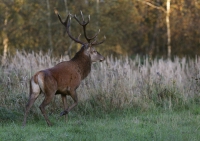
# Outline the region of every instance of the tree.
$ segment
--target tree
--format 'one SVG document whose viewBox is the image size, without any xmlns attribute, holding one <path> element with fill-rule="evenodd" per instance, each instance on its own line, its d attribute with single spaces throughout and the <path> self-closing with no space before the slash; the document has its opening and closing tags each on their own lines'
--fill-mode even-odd
<svg viewBox="0 0 200 141">
<path fill-rule="evenodd" d="M 49 0 L 46 0 L 47 6 L 47 18 L 48 18 L 47 22 L 48 26 L 48 38 L 50 49 L 54 48 L 53 47 L 52 38 L 51 30 L 52 32 L 51 27 L 51 12 Z"/>
<path fill-rule="evenodd" d="M 8 41 L 9 41 L 7 33 L 8 18 L 8 11 L 6 7 L 5 11 L 4 22 L 4 26 L 2 31 L 3 43 L 3 53 L 2 64 L 4 65 L 6 63 L 6 59 L 8 50 Z"/>
<path fill-rule="evenodd" d="M 172 0 L 167 0 L 166 3 L 166 9 L 159 5 L 155 3 L 144 0 L 145 1 L 141 0 L 138 0 L 138 1 L 143 3 L 147 5 L 162 11 L 165 13 L 166 13 L 166 19 L 167 35 L 167 52 L 169 59 L 171 56 L 171 36 L 170 21 L 170 1 Z"/>
<path fill-rule="evenodd" d="M 88 36 L 93 35 L 100 27 L 99 41 L 104 35 L 108 38 L 105 43 L 101 45 L 98 49 L 106 55 L 114 54 L 115 55 L 133 55 L 137 54 L 144 55 L 148 54 L 148 55 L 153 57 L 158 56 L 169 57 L 175 55 L 182 56 L 186 54 L 191 56 L 192 55 L 200 54 L 199 46 L 200 26 L 199 16 L 200 10 L 200 3 L 196 0 L 193 1 L 189 0 L 164 0 L 117 0 L 113 1 L 103 0 L 85 0 L 81 1 L 65 0 L 50 1 L 50 0 L 43 1 L 39 0 L 0 0 L 0 53 L 4 59 L 8 50 L 11 54 L 16 52 L 16 50 L 37 51 L 41 50 L 45 52 L 51 49 L 55 56 L 56 55 L 73 54 L 81 47 L 74 43 L 67 37 L 63 34 L 65 29 L 60 23 L 52 8 L 56 7 L 60 13 L 61 16 L 64 20 L 68 11 L 72 14 L 77 14 L 77 18 L 81 18 L 79 12 L 82 10 L 86 19 L 86 15 L 91 15 L 91 24 L 87 27 Z M 82 28 L 79 27 L 73 18 L 70 30 L 74 37 L 82 33 Z M 80 40 L 84 39 L 82 35 Z"/>
<path fill-rule="evenodd" d="M 167 40 L 168 52 L 168 56 L 170 59 L 171 55 L 171 36 L 170 21 L 170 1 L 172 0 L 167 0 L 166 5 L 166 18 L 167 32 Z"/>
</svg>

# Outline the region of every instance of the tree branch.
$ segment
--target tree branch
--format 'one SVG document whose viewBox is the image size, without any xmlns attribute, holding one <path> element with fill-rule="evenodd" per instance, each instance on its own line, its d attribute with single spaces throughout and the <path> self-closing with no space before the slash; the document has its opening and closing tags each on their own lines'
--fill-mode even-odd
<svg viewBox="0 0 200 141">
<path fill-rule="evenodd" d="M 151 7 L 162 11 L 166 13 L 166 10 L 161 6 L 157 6 L 154 4 L 148 1 L 140 0 L 136 0 L 143 3 Z"/>
</svg>

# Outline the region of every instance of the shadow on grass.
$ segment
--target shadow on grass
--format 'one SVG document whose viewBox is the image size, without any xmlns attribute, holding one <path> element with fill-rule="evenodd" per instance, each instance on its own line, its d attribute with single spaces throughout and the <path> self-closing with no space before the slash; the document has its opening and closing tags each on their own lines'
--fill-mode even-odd
<svg viewBox="0 0 200 141">
<path fill-rule="evenodd" d="M 7 121 L 5 122 L 12 121 L 17 121 L 21 120 L 22 115 L 23 117 L 22 113 L 14 111 L 15 110 L 11 110 L 3 107 L 0 107 L 0 122 L 4 122 Z"/>
</svg>

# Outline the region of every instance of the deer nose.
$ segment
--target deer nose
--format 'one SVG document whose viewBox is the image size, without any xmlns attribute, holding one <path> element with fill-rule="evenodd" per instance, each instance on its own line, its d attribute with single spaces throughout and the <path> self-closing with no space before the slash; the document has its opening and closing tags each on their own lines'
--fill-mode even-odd
<svg viewBox="0 0 200 141">
<path fill-rule="evenodd" d="M 105 59 L 105 57 L 102 57 L 100 60 L 100 62 L 104 61 Z"/>
</svg>

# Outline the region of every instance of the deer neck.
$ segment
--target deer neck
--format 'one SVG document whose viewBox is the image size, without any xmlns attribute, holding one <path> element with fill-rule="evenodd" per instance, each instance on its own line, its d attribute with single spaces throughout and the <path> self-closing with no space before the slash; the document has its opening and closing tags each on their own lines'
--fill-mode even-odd
<svg viewBox="0 0 200 141">
<path fill-rule="evenodd" d="M 83 79 L 90 73 L 91 69 L 91 64 L 92 62 L 90 56 L 89 56 L 85 54 L 83 49 L 80 50 L 80 51 L 76 53 L 76 54 L 72 59 L 72 61 L 76 63 L 77 65 L 78 73 L 80 73 L 82 79 Z"/>
</svg>

